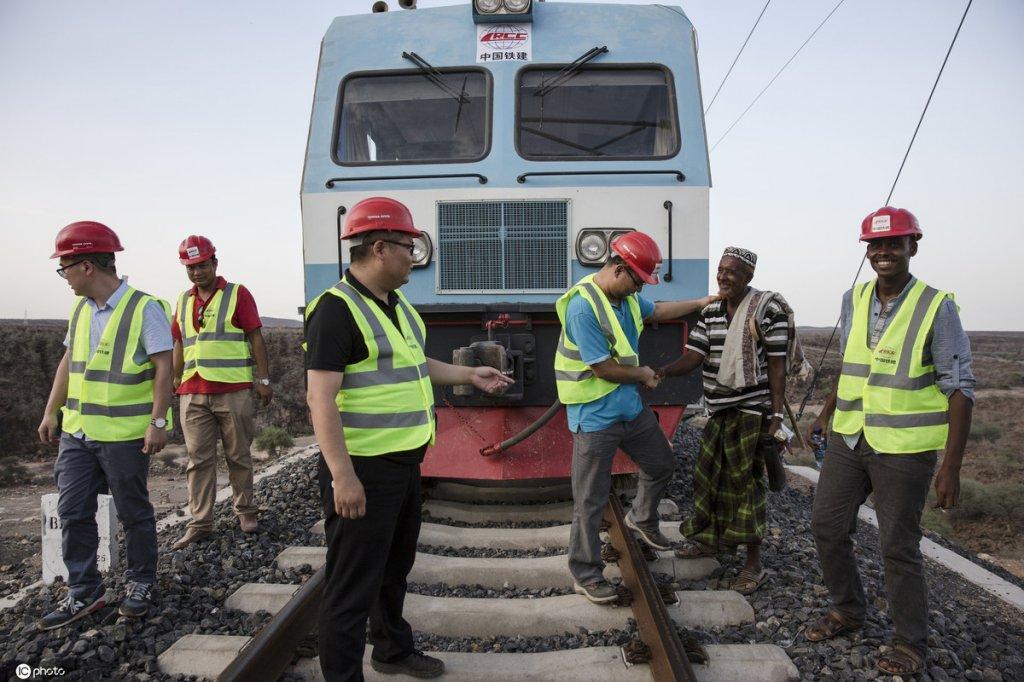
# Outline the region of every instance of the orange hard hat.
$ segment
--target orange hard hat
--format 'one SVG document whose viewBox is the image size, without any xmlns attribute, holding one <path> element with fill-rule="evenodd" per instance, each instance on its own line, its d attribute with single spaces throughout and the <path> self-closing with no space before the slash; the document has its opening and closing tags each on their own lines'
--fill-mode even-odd
<svg viewBox="0 0 1024 682">
<path fill-rule="evenodd" d="M 651 237 L 641 232 L 634 231 L 621 235 L 613 240 L 610 245 L 611 250 L 622 259 L 641 280 L 648 284 L 659 284 L 658 272 L 662 261 L 660 249 Z"/>
<path fill-rule="evenodd" d="M 871 213 L 862 220 L 860 241 L 868 241 L 876 239 L 909 235 L 913 237 L 915 241 L 921 239 L 923 235 L 916 218 L 912 213 L 905 209 L 886 206 Z"/>
<path fill-rule="evenodd" d="M 178 249 L 179 256 L 179 260 L 182 265 L 193 265 L 207 260 L 213 257 L 216 253 L 216 249 L 212 242 L 206 237 L 199 235 L 190 235 L 181 242 Z"/>
<path fill-rule="evenodd" d="M 376 230 L 385 230 L 402 232 L 415 236 L 419 236 L 423 233 L 415 227 L 411 213 L 405 205 L 396 200 L 384 197 L 371 197 L 358 202 L 348 211 L 345 220 L 344 229 L 340 239 L 349 239 Z"/>
<path fill-rule="evenodd" d="M 92 221 L 79 221 L 66 226 L 59 231 L 55 241 L 55 251 L 50 258 L 56 258 L 94 253 L 110 253 L 124 251 L 116 233 L 104 224 Z"/>
</svg>

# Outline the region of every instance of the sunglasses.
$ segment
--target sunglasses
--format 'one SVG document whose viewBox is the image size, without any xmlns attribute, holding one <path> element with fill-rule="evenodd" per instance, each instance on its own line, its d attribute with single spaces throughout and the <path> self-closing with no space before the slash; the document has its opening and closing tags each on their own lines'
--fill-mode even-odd
<svg viewBox="0 0 1024 682">
<path fill-rule="evenodd" d="M 637 289 L 641 289 L 645 284 L 645 282 L 637 278 L 632 271 L 628 266 L 624 266 L 623 268 Z"/>
<path fill-rule="evenodd" d="M 400 246 L 407 250 L 410 256 L 413 256 L 416 246 L 415 242 L 407 243 L 393 240 L 383 239 L 379 239 L 375 241 L 383 242 Z"/>
</svg>

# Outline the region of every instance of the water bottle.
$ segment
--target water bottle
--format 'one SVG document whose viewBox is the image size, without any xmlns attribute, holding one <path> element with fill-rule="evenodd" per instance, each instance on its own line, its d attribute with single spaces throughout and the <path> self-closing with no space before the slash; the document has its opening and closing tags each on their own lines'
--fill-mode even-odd
<svg viewBox="0 0 1024 682">
<path fill-rule="evenodd" d="M 826 450 L 827 443 L 821 427 L 814 425 L 812 432 L 810 441 L 814 454 L 816 462 L 816 468 L 820 470 L 822 466 Z"/>
</svg>

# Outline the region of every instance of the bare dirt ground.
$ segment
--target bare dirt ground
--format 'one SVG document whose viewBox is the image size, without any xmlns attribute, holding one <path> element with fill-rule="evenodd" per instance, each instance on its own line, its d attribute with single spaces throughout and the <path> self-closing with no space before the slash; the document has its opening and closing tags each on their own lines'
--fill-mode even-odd
<svg viewBox="0 0 1024 682">
<path fill-rule="evenodd" d="M 34 483 L 0 489 L 0 596 L 4 596 L 41 577 L 41 495 L 57 491 L 52 478 L 53 459 L 24 463 Z M 188 460 L 185 446 L 170 444 L 152 460 L 149 478 L 149 493 L 158 519 L 166 514 L 187 504 L 185 469 Z M 276 461 L 265 452 L 254 449 L 253 454 L 257 473 Z M 218 462 L 218 489 L 228 485 L 227 472 L 222 457 Z M 299 437 L 294 439 L 296 449 L 313 443 L 313 437 Z"/>
</svg>

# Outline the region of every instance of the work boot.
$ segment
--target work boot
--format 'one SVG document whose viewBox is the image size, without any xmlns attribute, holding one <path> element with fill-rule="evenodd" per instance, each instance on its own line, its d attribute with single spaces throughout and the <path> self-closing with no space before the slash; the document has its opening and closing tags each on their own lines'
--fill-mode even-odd
<svg viewBox="0 0 1024 682">
<path fill-rule="evenodd" d="M 172 545 L 172 550 L 181 550 L 194 543 L 208 538 L 213 535 L 212 531 L 205 529 L 193 527 L 189 527 L 183 536 Z"/>
<path fill-rule="evenodd" d="M 242 531 L 246 533 L 254 533 L 258 531 L 258 525 L 256 513 L 239 514 L 239 524 Z"/>
<path fill-rule="evenodd" d="M 673 549 L 673 543 L 663 534 L 657 526 L 652 529 L 647 529 L 639 527 L 633 519 L 630 513 L 627 513 L 624 520 L 626 526 L 635 532 L 643 542 L 655 550 L 665 551 Z"/>
<path fill-rule="evenodd" d="M 598 580 L 594 582 L 584 585 L 578 583 L 574 583 L 574 593 L 584 595 L 591 603 L 599 604 L 606 604 L 614 601 L 619 597 L 615 587 L 605 580 Z"/>
<path fill-rule="evenodd" d="M 42 618 L 38 624 L 39 630 L 53 630 L 78 620 L 105 607 L 107 602 L 106 590 L 101 586 L 97 594 L 90 598 L 77 598 L 69 594 L 59 607 Z"/>
<path fill-rule="evenodd" d="M 405 658 L 395 662 L 389 663 L 378 661 L 371 656 L 371 666 L 375 671 L 386 674 L 403 674 L 419 678 L 434 678 L 443 674 L 445 670 L 444 661 L 414 650 L 414 652 Z"/>
<path fill-rule="evenodd" d="M 127 584 L 126 595 L 119 608 L 119 614 L 123 616 L 132 617 L 140 617 L 145 615 L 149 610 L 151 603 L 151 593 L 152 587 L 150 584 L 139 582 L 132 582 Z"/>
</svg>

